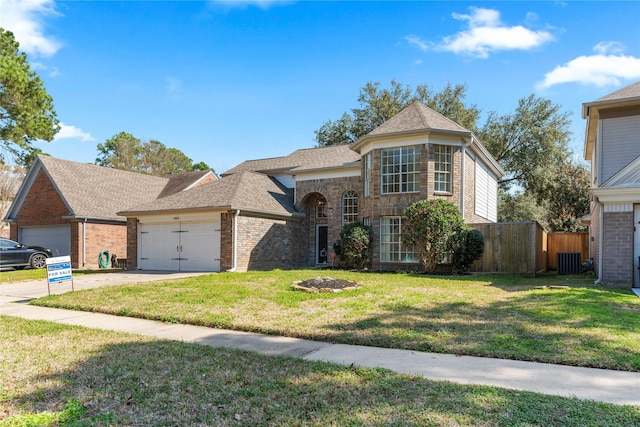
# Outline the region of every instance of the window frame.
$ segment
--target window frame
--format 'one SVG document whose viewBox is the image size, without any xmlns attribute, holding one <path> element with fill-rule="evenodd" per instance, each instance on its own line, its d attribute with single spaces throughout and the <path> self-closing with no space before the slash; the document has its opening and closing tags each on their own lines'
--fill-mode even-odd
<svg viewBox="0 0 640 427">
<path fill-rule="evenodd" d="M 402 222 L 405 218 L 401 216 L 382 216 L 380 219 L 380 263 L 393 263 L 412 264 L 419 263 L 419 257 L 417 253 L 402 241 Z M 389 227 L 394 227 L 391 233 L 386 232 Z M 387 225 L 391 220 L 395 223 Z"/>
<path fill-rule="evenodd" d="M 343 226 L 350 223 L 358 222 L 358 202 L 359 196 L 356 190 L 348 190 L 343 193 L 342 198 L 342 224 Z M 350 220 L 347 220 L 347 217 L 350 217 Z M 350 202 L 349 204 L 346 202 Z"/>
<path fill-rule="evenodd" d="M 413 145 L 390 148 L 385 148 L 381 150 L 380 166 L 380 184 L 381 194 L 391 194 L 414 193 L 420 192 L 421 152 L 421 145 Z"/>
<path fill-rule="evenodd" d="M 452 193 L 453 159 L 453 147 L 449 145 L 439 144 L 434 144 L 434 192 L 450 194 Z"/>
</svg>

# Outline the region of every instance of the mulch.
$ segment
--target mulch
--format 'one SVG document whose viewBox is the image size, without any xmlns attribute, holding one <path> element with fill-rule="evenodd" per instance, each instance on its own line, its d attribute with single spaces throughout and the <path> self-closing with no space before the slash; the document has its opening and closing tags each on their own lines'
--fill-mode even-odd
<svg viewBox="0 0 640 427">
<path fill-rule="evenodd" d="M 354 290 L 362 286 L 356 282 L 352 282 L 341 279 L 336 279 L 329 277 L 315 277 L 317 278 L 294 282 L 292 286 L 295 289 L 311 292 L 340 292 L 346 290 Z"/>
</svg>

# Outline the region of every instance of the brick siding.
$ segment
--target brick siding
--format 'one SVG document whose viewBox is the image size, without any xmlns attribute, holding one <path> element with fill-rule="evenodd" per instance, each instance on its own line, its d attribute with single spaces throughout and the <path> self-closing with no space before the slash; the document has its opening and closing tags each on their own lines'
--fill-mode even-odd
<svg viewBox="0 0 640 427">
<path fill-rule="evenodd" d="M 237 256 L 236 271 L 284 269 L 290 269 L 302 265 L 302 241 L 300 237 L 300 220 L 294 219 L 277 219 L 254 216 L 247 216 L 240 214 L 237 218 L 237 231 L 236 252 Z M 233 221 L 236 219 L 233 212 L 221 214 L 221 272 L 233 268 Z"/>
<path fill-rule="evenodd" d="M 631 287 L 633 280 L 633 212 L 605 212 L 603 219 L 603 248 L 602 259 L 603 263 L 602 279 L 603 283 L 618 287 Z"/>
<path fill-rule="evenodd" d="M 401 216 L 407 207 L 413 203 L 425 199 L 442 198 L 450 201 L 460 207 L 462 190 L 461 186 L 462 152 L 461 147 L 452 147 L 452 193 L 435 193 L 434 188 L 434 145 L 421 145 L 421 157 L 420 191 L 415 193 L 381 194 L 381 163 L 381 149 L 371 150 L 371 168 L 370 195 L 364 198 L 364 186 L 361 177 L 300 181 L 296 182 L 296 207 L 306 213 L 307 218 L 302 224 L 306 241 L 305 256 L 305 265 L 310 266 L 315 265 L 316 228 L 318 224 L 328 224 L 329 251 L 334 241 L 338 240 L 342 224 L 342 195 L 349 190 L 355 190 L 358 194 L 359 221 L 368 218 L 373 228 L 372 257 L 372 268 L 393 270 L 404 269 L 415 269 L 417 265 L 402 263 L 380 263 L 379 248 L 380 218 L 384 216 Z M 467 223 L 487 222 L 487 219 L 475 215 L 475 160 L 467 155 L 465 162 L 465 174 L 464 179 L 465 191 L 464 218 Z M 327 218 L 315 218 L 315 201 L 321 196 L 327 200 Z M 362 161 L 361 176 L 364 176 L 365 161 Z"/>
<path fill-rule="evenodd" d="M 21 227 L 69 225 L 70 229 L 70 253 L 72 268 L 98 268 L 98 257 L 101 249 L 106 249 L 120 257 L 127 258 L 126 229 L 126 224 L 102 223 L 88 221 L 87 223 L 73 219 L 63 218 L 69 215 L 69 210 L 45 172 L 41 170 L 36 177 L 18 213 L 18 220 L 11 225 L 11 238 L 18 241 L 18 231 Z M 86 252 L 83 246 L 83 235 L 86 243 Z M 83 227 L 87 228 L 83 234 Z M 85 263 L 83 265 L 83 255 Z"/>
</svg>

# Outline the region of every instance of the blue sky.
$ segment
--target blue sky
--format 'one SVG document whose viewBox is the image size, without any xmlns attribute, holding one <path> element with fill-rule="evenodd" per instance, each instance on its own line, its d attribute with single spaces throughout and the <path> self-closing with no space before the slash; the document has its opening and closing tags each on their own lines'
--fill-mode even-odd
<svg viewBox="0 0 640 427">
<path fill-rule="evenodd" d="M 506 114 L 514 110 L 519 99 L 533 94 L 551 100 L 572 114 L 573 148 L 581 156 L 585 124 L 580 115 L 582 103 L 592 101 L 640 79 L 640 2 L 506 1 L 311 2 L 305 1 L 102 1 L 0 0 L 0 26 L 14 32 L 31 64 L 44 81 L 63 127 L 53 142 L 38 144 L 42 150 L 56 157 L 83 162 L 95 162 L 98 144 L 124 130 L 144 140 L 156 139 L 185 153 L 196 162 L 203 161 L 220 173 L 247 159 L 287 155 L 297 149 L 315 146 L 314 131 L 326 122 L 357 106 L 358 91 L 368 82 L 379 82 L 386 87 L 393 78 L 412 87 L 427 83 L 437 93 L 448 83 L 468 85 L 467 100 L 483 110 Z"/>
</svg>

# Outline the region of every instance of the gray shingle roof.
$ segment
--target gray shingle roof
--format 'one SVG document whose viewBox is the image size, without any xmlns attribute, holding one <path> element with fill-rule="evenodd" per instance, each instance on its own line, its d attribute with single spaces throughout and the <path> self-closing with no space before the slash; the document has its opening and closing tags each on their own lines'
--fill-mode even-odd
<svg viewBox="0 0 640 427">
<path fill-rule="evenodd" d="M 311 170 L 329 168 L 337 168 L 349 165 L 360 160 L 360 155 L 353 151 L 349 145 L 334 146 L 317 148 L 301 149 L 295 151 L 288 156 L 246 161 L 235 167 L 223 173 L 222 176 L 226 176 L 244 171 L 250 171 L 266 173 L 272 173 L 288 171 L 291 172 L 301 172 L 307 170 Z"/>
<path fill-rule="evenodd" d="M 469 131 L 452 120 L 426 106 L 422 102 L 415 101 L 384 123 L 369 133 L 367 136 L 374 136 L 424 130 L 439 130 L 444 131 L 469 133 Z"/>
<path fill-rule="evenodd" d="M 184 190 L 211 172 L 212 171 L 197 171 L 173 175 L 167 176 L 168 181 L 160 195 L 157 197 L 161 198 Z"/>
<path fill-rule="evenodd" d="M 283 186 L 276 180 L 264 174 L 246 171 L 242 171 L 203 185 L 148 203 L 139 205 L 120 213 L 126 215 L 156 212 L 168 212 L 182 210 L 238 209 L 283 216 L 291 216 L 298 213 L 294 207 L 293 190 Z"/>
<path fill-rule="evenodd" d="M 38 159 L 70 209 L 70 216 L 85 218 L 124 220 L 117 212 L 142 202 L 156 199 L 160 194 L 169 180 L 169 178 L 146 175 L 88 164 L 81 163 L 39 155 Z"/>
<path fill-rule="evenodd" d="M 604 101 L 608 101 L 621 100 L 623 99 L 640 97 L 640 81 L 622 88 L 600 98 L 595 102 Z"/>
</svg>

